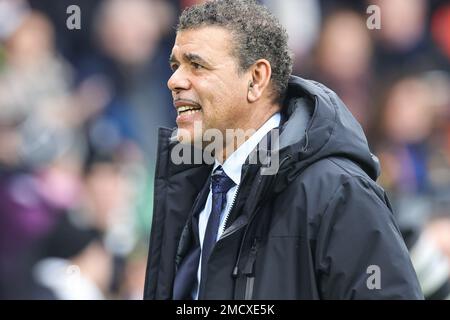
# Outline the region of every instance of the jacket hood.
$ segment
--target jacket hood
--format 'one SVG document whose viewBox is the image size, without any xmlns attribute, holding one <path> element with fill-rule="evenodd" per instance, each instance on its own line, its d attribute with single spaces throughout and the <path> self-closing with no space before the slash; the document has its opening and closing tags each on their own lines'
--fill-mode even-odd
<svg viewBox="0 0 450 320">
<path fill-rule="evenodd" d="M 380 169 L 378 159 L 370 152 L 366 137 L 360 125 L 337 95 L 327 87 L 315 81 L 303 79 L 299 77 L 291 76 L 289 82 L 282 115 L 282 121 L 279 138 L 279 145 L 275 145 L 272 151 L 278 151 L 280 162 L 278 176 L 288 176 L 292 178 L 306 167 L 315 162 L 328 157 L 338 157 L 345 158 L 357 164 L 369 177 L 375 181 L 379 175 Z"/>
</svg>

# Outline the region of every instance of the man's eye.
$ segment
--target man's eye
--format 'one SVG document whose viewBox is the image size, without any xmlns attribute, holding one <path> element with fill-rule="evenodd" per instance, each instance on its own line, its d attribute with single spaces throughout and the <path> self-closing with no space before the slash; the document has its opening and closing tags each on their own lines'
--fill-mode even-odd
<svg viewBox="0 0 450 320">
<path fill-rule="evenodd" d="M 174 64 L 170 66 L 172 70 L 172 71 L 176 71 L 178 69 L 178 65 Z"/>
<path fill-rule="evenodd" d="M 192 65 L 194 69 L 202 69 L 203 67 L 203 66 L 197 63 L 193 62 L 191 62 L 191 66 Z"/>
</svg>

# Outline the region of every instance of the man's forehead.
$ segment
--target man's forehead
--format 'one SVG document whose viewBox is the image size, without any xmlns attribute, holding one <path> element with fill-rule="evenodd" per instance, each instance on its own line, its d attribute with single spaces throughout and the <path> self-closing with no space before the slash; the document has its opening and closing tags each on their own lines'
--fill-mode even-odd
<svg viewBox="0 0 450 320">
<path fill-rule="evenodd" d="M 218 56 L 223 56 L 228 55 L 230 51 L 229 49 L 231 45 L 231 35 L 229 31 L 223 27 L 209 26 L 178 31 L 176 36 L 175 43 L 172 50 L 172 55 L 177 57 L 188 53 L 194 53 L 205 57 L 208 56 L 212 59 Z"/>
</svg>

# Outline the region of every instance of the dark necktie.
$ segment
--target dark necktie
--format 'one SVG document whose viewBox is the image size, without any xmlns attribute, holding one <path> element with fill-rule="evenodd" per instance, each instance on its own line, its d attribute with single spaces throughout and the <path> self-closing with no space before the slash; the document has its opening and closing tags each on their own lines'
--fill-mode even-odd
<svg viewBox="0 0 450 320">
<path fill-rule="evenodd" d="M 235 184 L 224 172 L 221 166 L 218 166 L 214 172 L 211 178 L 212 202 L 212 209 L 208 221 L 204 237 L 201 255 L 201 278 L 198 297 L 201 299 L 203 294 L 206 278 L 207 264 L 211 253 L 217 240 L 217 236 L 220 223 L 221 214 L 226 205 L 226 194 Z"/>
</svg>

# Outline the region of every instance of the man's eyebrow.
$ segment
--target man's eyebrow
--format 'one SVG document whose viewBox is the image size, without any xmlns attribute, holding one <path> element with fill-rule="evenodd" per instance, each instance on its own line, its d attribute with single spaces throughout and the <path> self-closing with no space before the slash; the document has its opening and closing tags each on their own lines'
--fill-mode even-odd
<svg viewBox="0 0 450 320">
<path fill-rule="evenodd" d="M 210 66 L 211 64 L 199 55 L 195 53 L 184 53 L 183 56 L 184 59 L 190 62 L 195 62 L 203 65 Z M 171 53 L 169 60 L 169 64 L 178 63 L 179 63 L 178 59 L 172 54 Z"/>
<path fill-rule="evenodd" d="M 194 62 L 205 65 L 210 65 L 210 63 L 204 59 L 199 55 L 194 53 L 186 53 L 183 55 L 185 59 L 191 62 Z"/>
</svg>

